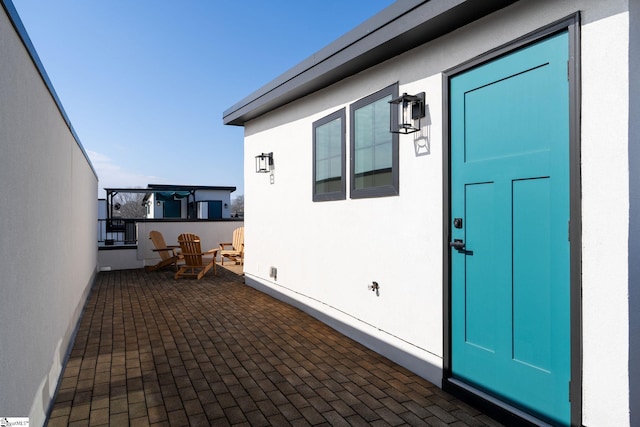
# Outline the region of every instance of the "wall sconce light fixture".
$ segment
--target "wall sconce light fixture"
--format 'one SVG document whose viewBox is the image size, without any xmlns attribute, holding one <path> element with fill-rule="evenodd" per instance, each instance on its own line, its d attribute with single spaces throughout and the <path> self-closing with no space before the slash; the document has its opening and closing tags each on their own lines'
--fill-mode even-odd
<svg viewBox="0 0 640 427">
<path fill-rule="evenodd" d="M 273 168 L 273 153 L 271 152 L 269 153 L 262 153 L 255 157 L 256 161 L 256 173 L 266 173 L 270 172 Z"/>
<path fill-rule="evenodd" d="M 156 206 L 159 206 L 157 207 L 161 206 L 161 201 L 157 200 L 159 201 L 156 201 Z"/>
<path fill-rule="evenodd" d="M 425 91 L 415 95 L 409 95 L 406 93 L 388 102 L 391 104 L 392 111 L 390 125 L 390 133 L 408 134 L 416 132 L 420 130 L 420 119 L 425 117 Z M 416 119 L 418 122 L 416 127 L 415 123 Z"/>
</svg>

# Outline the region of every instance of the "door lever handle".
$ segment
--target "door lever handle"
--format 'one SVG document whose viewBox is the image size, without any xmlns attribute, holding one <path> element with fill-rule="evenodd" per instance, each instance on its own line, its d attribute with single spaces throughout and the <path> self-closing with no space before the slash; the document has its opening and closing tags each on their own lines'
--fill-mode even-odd
<svg viewBox="0 0 640 427">
<path fill-rule="evenodd" d="M 454 239 L 454 241 L 449 243 L 450 247 L 451 247 L 459 251 L 465 249 L 465 244 L 463 240 L 459 239 Z"/>
</svg>

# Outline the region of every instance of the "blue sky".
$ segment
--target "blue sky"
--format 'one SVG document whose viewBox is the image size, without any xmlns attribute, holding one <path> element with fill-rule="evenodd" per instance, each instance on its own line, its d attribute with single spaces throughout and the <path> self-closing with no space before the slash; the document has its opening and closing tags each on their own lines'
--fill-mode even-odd
<svg viewBox="0 0 640 427">
<path fill-rule="evenodd" d="M 69 118 L 100 177 L 99 197 L 104 197 L 103 187 L 144 187 L 148 184 L 217 185 L 238 187 L 232 197 L 244 194 L 242 163 L 243 147 L 243 128 L 222 125 L 222 113 L 237 102 L 391 4 L 392 0 L 185 0 L 179 2 L 163 0 L 12 0 Z"/>
</svg>

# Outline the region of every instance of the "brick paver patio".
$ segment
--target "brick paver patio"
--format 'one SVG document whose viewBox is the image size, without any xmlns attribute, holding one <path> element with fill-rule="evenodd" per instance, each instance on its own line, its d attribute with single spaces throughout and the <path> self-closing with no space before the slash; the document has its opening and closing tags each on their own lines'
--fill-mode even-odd
<svg viewBox="0 0 640 427">
<path fill-rule="evenodd" d="M 325 425 L 329 426 L 410 425 L 496 426 L 500 424 L 442 391 L 430 383 L 346 337 L 302 312 L 243 284 L 242 277 L 220 266 L 216 277 L 211 270 L 201 281 L 174 280 L 172 270 L 148 273 L 141 270 L 103 272 L 98 275 L 80 324 L 76 340 L 57 393 L 48 426 L 175 426 L 244 425 L 248 426 Z"/>
</svg>

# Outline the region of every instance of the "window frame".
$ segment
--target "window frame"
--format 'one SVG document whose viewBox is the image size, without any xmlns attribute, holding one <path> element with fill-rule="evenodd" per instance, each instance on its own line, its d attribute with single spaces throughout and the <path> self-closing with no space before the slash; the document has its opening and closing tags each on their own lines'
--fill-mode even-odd
<svg viewBox="0 0 640 427">
<path fill-rule="evenodd" d="M 346 200 L 346 107 L 340 109 L 312 123 L 312 148 L 313 152 L 312 159 L 312 198 L 314 202 L 341 200 Z M 341 189 L 337 191 L 322 193 L 317 193 L 316 182 L 317 184 L 316 175 L 316 162 L 317 158 L 316 153 L 317 142 L 316 137 L 316 132 L 318 128 L 340 118 L 340 130 L 341 146 L 340 150 L 341 160 Z"/>
<path fill-rule="evenodd" d="M 393 99 L 398 98 L 398 82 L 386 87 L 355 102 L 350 105 L 349 129 L 350 139 L 350 198 L 354 199 L 380 197 L 395 196 L 399 195 L 399 135 L 395 133 L 390 132 L 391 138 L 391 153 L 392 183 L 388 185 L 356 189 L 355 172 L 356 157 L 355 144 L 356 136 L 355 115 L 356 111 L 364 107 L 389 96 Z M 385 122 L 386 127 L 398 120 L 392 113 L 391 105 L 389 105 L 389 115 Z"/>
</svg>

